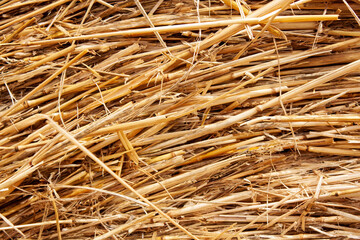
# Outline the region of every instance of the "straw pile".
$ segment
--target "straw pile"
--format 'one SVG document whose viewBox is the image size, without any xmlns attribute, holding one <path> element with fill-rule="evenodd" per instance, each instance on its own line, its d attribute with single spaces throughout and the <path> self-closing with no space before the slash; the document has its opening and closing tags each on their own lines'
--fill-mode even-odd
<svg viewBox="0 0 360 240">
<path fill-rule="evenodd" d="M 356 14 L 360 7 L 360 1 L 255 1 L 213 0 L 209 1 L 69 0 L 0 0 L 0 70 L 0 195 L 1 239 L 347 239 L 360 239 L 360 114 L 360 40 L 359 19 Z"/>
</svg>

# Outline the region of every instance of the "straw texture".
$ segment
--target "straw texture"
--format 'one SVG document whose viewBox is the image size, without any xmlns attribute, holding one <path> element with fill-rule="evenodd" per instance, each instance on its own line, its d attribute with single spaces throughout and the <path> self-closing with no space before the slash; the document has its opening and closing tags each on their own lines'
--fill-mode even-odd
<svg viewBox="0 0 360 240">
<path fill-rule="evenodd" d="M 139 239 L 160 240 L 183 239 L 359 239 L 360 233 L 360 105 L 360 37 L 359 1 L 277 0 L 272 1 L 200 0 L 167 1 L 63 0 L 0 0 L 0 239 Z"/>
</svg>

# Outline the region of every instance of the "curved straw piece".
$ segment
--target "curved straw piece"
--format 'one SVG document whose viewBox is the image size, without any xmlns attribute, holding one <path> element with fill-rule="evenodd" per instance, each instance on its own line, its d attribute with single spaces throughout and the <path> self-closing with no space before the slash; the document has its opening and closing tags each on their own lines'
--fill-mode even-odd
<svg viewBox="0 0 360 240">
<path fill-rule="evenodd" d="M 38 118 L 47 120 L 49 124 L 66 138 L 75 145 L 89 157 L 102 167 L 121 184 L 126 188 L 132 192 L 144 202 L 150 206 L 157 212 L 178 228 L 192 238 L 197 240 L 199 239 L 183 227 L 172 218 L 151 202 L 146 198 L 139 193 L 133 188 L 125 181 L 114 172 L 104 163 L 91 152 L 77 140 L 69 133 L 48 116 L 43 114 L 38 114 Z"/>
</svg>

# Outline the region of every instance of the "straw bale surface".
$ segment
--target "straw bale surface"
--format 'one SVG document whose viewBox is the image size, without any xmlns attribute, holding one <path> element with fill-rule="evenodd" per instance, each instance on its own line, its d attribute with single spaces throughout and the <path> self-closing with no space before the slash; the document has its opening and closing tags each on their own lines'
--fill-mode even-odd
<svg viewBox="0 0 360 240">
<path fill-rule="evenodd" d="M 337 1 L 305 0 L 298 1 L 184 0 L 133 0 L 0 0 L 0 239 L 280 239 L 360 239 L 360 37 L 360 0 Z"/>
</svg>

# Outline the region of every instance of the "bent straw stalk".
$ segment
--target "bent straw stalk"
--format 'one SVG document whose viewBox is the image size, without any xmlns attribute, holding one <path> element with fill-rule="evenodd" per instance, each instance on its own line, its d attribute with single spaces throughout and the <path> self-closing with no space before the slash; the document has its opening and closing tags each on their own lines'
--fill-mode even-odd
<svg viewBox="0 0 360 240">
<path fill-rule="evenodd" d="M 192 234 L 175 221 L 169 216 L 156 206 L 144 197 L 141 195 L 126 182 L 116 174 L 106 165 L 91 152 L 80 143 L 72 136 L 67 132 L 63 129 L 55 122 L 52 119 L 45 115 L 38 115 L 39 118 L 46 119 L 50 125 L 75 145 L 82 151 L 99 165 L 103 168 L 121 184 L 126 188 L 132 192 L 143 201 L 149 205 L 156 211 L 170 222 L 181 230 L 189 236 L 194 239 L 198 239 L 197 237 Z"/>
</svg>

